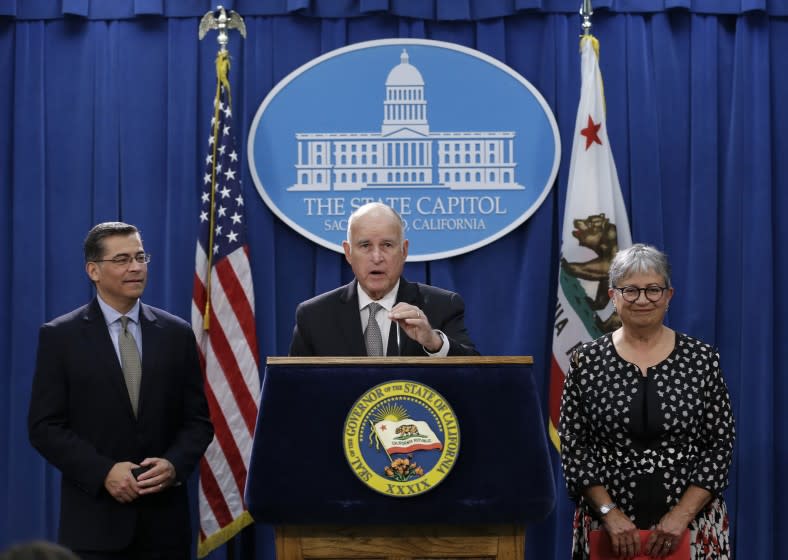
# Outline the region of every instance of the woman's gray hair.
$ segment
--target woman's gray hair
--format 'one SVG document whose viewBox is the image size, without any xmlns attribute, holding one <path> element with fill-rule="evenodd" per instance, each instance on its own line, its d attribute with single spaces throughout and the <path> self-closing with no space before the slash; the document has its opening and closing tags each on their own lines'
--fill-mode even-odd
<svg viewBox="0 0 788 560">
<path fill-rule="evenodd" d="M 652 246 L 638 243 L 630 247 L 617 252 L 610 265 L 609 272 L 609 282 L 611 287 L 619 287 L 619 282 L 633 274 L 653 272 L 663 277 L 666 287 L 671 288 L 671 270 L 666 254 Z"/>
</svg>

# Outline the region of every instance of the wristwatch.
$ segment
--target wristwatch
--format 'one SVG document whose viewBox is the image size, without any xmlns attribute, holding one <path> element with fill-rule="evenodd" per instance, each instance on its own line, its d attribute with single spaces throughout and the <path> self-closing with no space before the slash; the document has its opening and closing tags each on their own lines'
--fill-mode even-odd
<svg viewBox="0 0 788 560">
<path fill-rule="evenodd" d="M 606 503 L 608 504 L 604 504 L 599 507 L 599 511 L 600 515 L 604 517 L 607 514 L 612 510 L 617 508 L 617 505 L 614 503 Z"/>
</svg>

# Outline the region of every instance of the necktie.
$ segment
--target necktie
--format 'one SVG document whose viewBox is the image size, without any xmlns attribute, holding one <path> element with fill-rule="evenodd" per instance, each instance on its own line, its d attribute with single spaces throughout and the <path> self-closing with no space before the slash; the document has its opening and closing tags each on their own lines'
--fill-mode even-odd
<svg viewBox="0 0 788 560">
<path fill-rule="evenodd" d="M 126 315 L 120 318 L 122 329 L 119 335 L 119 348 L 120 352 L 122 369 L 126 386 L 128 391 L 130 400 L 135 417 L 137 416 L 138 404 L 141 380 L 141 362 L 139 352 L 134 338 L 127 328 L 129 319 Z"/>
<path fill-rule="evenodd" d="M 368 356 L 384 356 L 382 337 L 380 328 L 375 317 L 377 313 L 383 307 L 375 302 L 368 304 L 367 308 L 369 309 L 369 318 L 367 326 L 364 333 Z"/>
</svg>

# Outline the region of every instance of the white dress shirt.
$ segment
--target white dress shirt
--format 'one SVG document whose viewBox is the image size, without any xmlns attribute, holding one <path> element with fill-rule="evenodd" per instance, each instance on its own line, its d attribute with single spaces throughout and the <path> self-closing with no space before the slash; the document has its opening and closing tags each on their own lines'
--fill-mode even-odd
<svg viewBox="0 0 788 560">
<path fill-rule="evenodd" d="M 388 315 L 396 303 L 396 297 L 399 287 L 399 279 L 392 290 L 379 300 L 372 300 L 359 284 L 358 287 L 358 297 L 362 328 L 362 332 L 365 332 L 369 320 L 370 312 L 368 305 L 374 301 L 382 307 L 384 311 L 378 311 L 375 318 L 380 328 L 382 338 L 384 355 L 387 355 L 390 327 L 392 322 Z M 443 357 L 448 355 L 449 347 L 448 337 L 441 331 L 436 329 L 442 340 L 442 346 L 438 351 L 433 353 L 428 351 L 423 347 L 425 354 L 432 356 Z M 397 340 L 398 348 L 401 342 Z M 399 335 L 399 329 L 397 329 L 397 335 Z"/>
</svg>

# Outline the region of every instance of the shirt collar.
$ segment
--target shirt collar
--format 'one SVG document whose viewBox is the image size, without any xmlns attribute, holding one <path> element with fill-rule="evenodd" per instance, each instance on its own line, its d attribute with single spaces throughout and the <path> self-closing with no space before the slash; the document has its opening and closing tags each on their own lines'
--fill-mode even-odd
<svg viewBox="0 0 788 560">
<path fill-rule="evenodd" d="M 139 324 L 140 301 L 138 298 L 134 305 L 126 314 L 120 313 L 108 304 L 97 294 L 98 303 L 105 318 L 106 323 L 109 325 L 117 321 L 120 317 L 124 315 L 130 318 L 133 322 Z"/>
<path fill-rule="evenodd" d="M 392 290 L 379 300 L 374 301 L 382 306 L 387 311 L 391 311 L 396 302 L 396 298 L 398 291 L 400 280 L 398 280 Z M 373 301 L 367 293 L 363 289 L 360 284 L 357 285 L 358 290 L 359 310 L 364 309 L 367 305 Z"/>
</svg>

